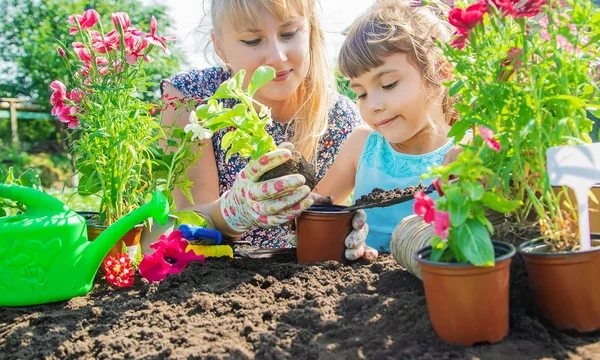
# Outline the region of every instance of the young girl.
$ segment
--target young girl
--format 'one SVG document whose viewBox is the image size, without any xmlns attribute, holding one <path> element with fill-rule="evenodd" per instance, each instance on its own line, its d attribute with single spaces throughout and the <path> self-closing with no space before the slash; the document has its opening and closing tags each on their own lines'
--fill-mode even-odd
<svg viewBox="0 0 600 360">
<path fill-rule="evenodd" d="M 329 195 L 340 201 L 346 198 L 354 188 L 354 199 L 371 192 L 374 187 L 389 190 L 418 184 L 422 174 L 427 173 L 429 167 L 440 165 L 447 156 L 446 162 L 460 150 L 448 136 L 449 129 L 456 120 L 457 114 L 453 108 L 453 100 L 442 83 L 450 78 L 451 70 L 436 42 L 449 40 L 451 33 L 450 25 L 442 19 L 444 10 L 443 5 L 431 4 L 413 8 L 408 1 L 394 0 L 380 0 L 352 24 L 339 56 L 339 67 L 342 74 L 350 78 L 350 86 L 357 94 L 360 113 L 370 128 L 362 128 L 354 131 L 343 146 L 332 167 L 324 178 L 317 186 L 315 191 L 321 195 Z M 368 226 L 356 231 L 354 237 L 367 236 L 366 244 L 378 250 L 388 251 L 392 232 L 400 220 L 412 213 L 413 201 L 389 207 L 366 210 Z"/>
</svg>

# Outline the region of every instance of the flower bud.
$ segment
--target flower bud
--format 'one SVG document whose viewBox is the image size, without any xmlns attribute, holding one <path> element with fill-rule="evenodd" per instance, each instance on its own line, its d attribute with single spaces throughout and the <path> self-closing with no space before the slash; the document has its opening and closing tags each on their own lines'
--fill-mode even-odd
<svg viewBox="0 0 600 360">
<path fill-rule="evenodd" d="M 57 47 L 57 51 L 60 56 L 60 57 L 65 58 L 66 58 L 66 54 L 63 48 L 59 46 Z"/>
</svg>

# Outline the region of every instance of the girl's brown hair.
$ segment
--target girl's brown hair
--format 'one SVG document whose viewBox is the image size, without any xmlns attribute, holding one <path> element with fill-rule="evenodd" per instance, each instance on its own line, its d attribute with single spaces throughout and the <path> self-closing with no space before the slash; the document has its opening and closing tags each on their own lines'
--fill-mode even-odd
<svg viewBox="0 0 600 360">
<path fill-rule="evenodd" d="M 378 0 L 368 11 L 354 21 L 342 46 L 338 60 L 338 65 L 341 73 L 346 77 L 355 78 L 369 71 L 382 65 L 386 56 L 400 52 L 408 54 L 410 60 L 421 72 L 427 89 L 435 91 L 443 91 L 442 98 L 442 105 L 446 122 L 451 125 L 458 119 L 458 113 L 454 108 L 455 100 L 449 96 L 449 90 L 442 84 L 449 79 L 450 68 L 437 41 L 448 42 L 452 33 L 451 25 L 446 21 L 448 9 L 446 5 L 433 2 L 423 6 L 415 7 L 405 0 Z"/>
<path fill-rule="evenodd" d="M 317 12 L 316 0 L 212 0 L 210 9 L 213 31 L 217 34 L 222 30 L 221 25 L 226 16 L 232 24 L 252 23 L 260 21 L 259 11 L 264 8 L 273 16 L 278 19 L 284 19 L 291 16 L 301 16 L 307 18 L 310 32 L 309 42 L 310 64 L 307 76 L 295 92 L 295 104 L 297 111 L 295 117 L 294 136 L 291 140 L 297 150 L 307 159 L 314 160 L 319 140 L 322 134 L 326 132 L 331 90 L 333 86 L 333 77 L 328 67 L 325 51 L 324 36 Z"/>
</svg>

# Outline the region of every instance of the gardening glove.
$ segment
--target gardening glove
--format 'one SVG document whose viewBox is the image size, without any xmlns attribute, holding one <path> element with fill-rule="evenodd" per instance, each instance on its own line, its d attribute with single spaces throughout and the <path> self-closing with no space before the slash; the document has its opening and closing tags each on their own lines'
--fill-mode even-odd
<svg viewBox="0 0 600 360">
<path fill-rule="evenodd" d="M 264 181 L 259 181 L 260 177 L 266 172 L 291 159 L 291 149 L 293 145 L 285 142 L 275 150 L 264 155 L 257 160 L 251 160 L 237 176 L 231 189 L 223 194 L 220 199 L 220 208 L 223 218 L 231 228 L 237 231 L 244 231 L 254 226 L 263 227 L 275 227 L 293 220 L 304 210 L 313 204 L 313 196 L 309 196 L 311 192 L 310 188 L 304 184 L 306 179 L 301 174 L 292 174 Z"/>
<path fill-rule="evenodd" d="M 378 254 L 377 250 L 366 245 L 365 243 L 369 230 L 368 224 L 366 222 L 366 214 L 363 209 L 358 209 L 355 214 L 352 221 L 352 225 L 353 229 L 346 238 L 345 243 L 346 248 L 345 255 L 346 259 L 350 260 L 350 261 L 358 259 L 362 257 L 369 261 L 373 261 L 377 258 Z"/>
</svg>

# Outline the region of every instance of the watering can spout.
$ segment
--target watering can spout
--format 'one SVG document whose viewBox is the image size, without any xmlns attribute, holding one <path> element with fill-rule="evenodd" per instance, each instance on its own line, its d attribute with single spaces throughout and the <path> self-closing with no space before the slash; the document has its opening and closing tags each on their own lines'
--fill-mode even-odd
<svg viewBox="0 0 600 360">
<path fill-rule="evenodd" d="M 95 274 L 102 261 L 113 246 L 120 239 L 130 230 L 141 222 L 152 216 L 159 224 L 163 225 L 168 221 L 169 208 L 167 198 L 159 191 L 155 191 L 150 202 L 133 211 L 120 219 L 105 230 L 93 241 L 87 245 L 82 257 L 82 262 Z"/>
</svg>

